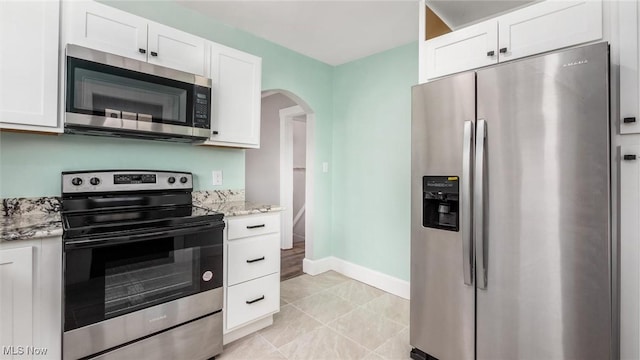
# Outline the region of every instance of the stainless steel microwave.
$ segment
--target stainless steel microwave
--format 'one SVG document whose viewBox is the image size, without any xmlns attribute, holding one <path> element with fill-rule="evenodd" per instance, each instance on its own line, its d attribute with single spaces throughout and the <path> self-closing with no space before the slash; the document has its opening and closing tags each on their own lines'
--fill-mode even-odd
<svg viewBox="0 0 640 360">
<path fill-rule="evenodd" d="M 186 142 L 200 141 L 208 139 L 210 134 L 211 94 L 211 80 L 201 76 L 184 72 L 75 45 L 69 44 L 66 48 L 65 133 L 127 137 Z"/>
</svg>

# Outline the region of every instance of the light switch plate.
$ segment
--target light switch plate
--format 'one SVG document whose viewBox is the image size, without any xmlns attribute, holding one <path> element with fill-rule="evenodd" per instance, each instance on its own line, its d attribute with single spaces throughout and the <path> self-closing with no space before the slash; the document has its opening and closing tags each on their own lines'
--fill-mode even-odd
<svg viewBox="0 0 640 360">
<path fill-rule="evenodd" d="M 215 186 L 219 186 L 223 185 L 223 174 L 221 170 L 214 170 L 212 171 L 213 185 Z"/>
<path fill-rule="evenodd" d="M 323 173 L 327 173 L 329 170 L 329 166 L 328 162 L 323 162 L 322 165 L 322 169 Z"/>
</svg>

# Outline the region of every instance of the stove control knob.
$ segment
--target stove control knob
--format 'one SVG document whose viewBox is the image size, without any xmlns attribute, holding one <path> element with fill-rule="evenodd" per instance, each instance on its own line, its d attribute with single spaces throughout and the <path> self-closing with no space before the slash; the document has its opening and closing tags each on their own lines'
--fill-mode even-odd
<svg viewBox="0 0 640 360">
<path fill-rule="evenodd" d="M 90 184 L 94 186 L 96 186 L 100 184 L 100 179 L 96 177 L 94 177 L 90 179 Z"/>
<path fill-rule="evenodd" d="M 172 176 L 168 178 L 168 183 L 172 184 L 175 183 L 176 180 L 175 177 Z"/>
<path fill-rule="evenodd" d="M 184 176 L 180 178 L 180 182 L 183 184 L 184 184 L 188 181 L 187 177 L 184 177 Z"/>
<path fill-rule="evenodd" d="M 77 177 L 76 177 L 72 179 L 71 182 L 74 186 L 78 186 L 82 185 L 83 181 L 81 178 Z"/>
</svg>

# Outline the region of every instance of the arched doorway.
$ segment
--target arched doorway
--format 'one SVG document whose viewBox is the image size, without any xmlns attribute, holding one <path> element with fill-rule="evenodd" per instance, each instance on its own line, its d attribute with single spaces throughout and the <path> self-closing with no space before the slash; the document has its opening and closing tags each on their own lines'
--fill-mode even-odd
<svg viewBox="0 0 640 360">
<path fill-rule="evenodd" d="M 281 233 L 282 265 L 281 279 L 285 280 L 302 274 L 302 262 L 304 258 L 313 258 L 313 228 L 315 133 L 315 114 L 309 105 L 298 96 L 287 90 L 276 89 L 262 92 L 261 131 L 261 148 L 247 150 L 245 159 L 246 193 L 247 200 L 257 202 L 279 204 L 285 208 L 282 214 L 282 229 Z"/>
</svg>

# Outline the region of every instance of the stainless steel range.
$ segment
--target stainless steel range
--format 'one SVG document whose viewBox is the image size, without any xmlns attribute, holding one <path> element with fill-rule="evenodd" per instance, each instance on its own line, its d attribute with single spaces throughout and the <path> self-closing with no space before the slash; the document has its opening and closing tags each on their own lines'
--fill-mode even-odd
<svg viewBox="0 0 640 360">
<path fill-rule="evenodd" d="M 126 170 L 122 171 L 62 172 L 62 209 L 64 232 L 64 316 L 63 359 L 208 359 L 222 352 L 223 258 L 223 215 L 192 205 L 191 195 L 193 183 L 192 174 L 183 172 Z"/>
</svg>

